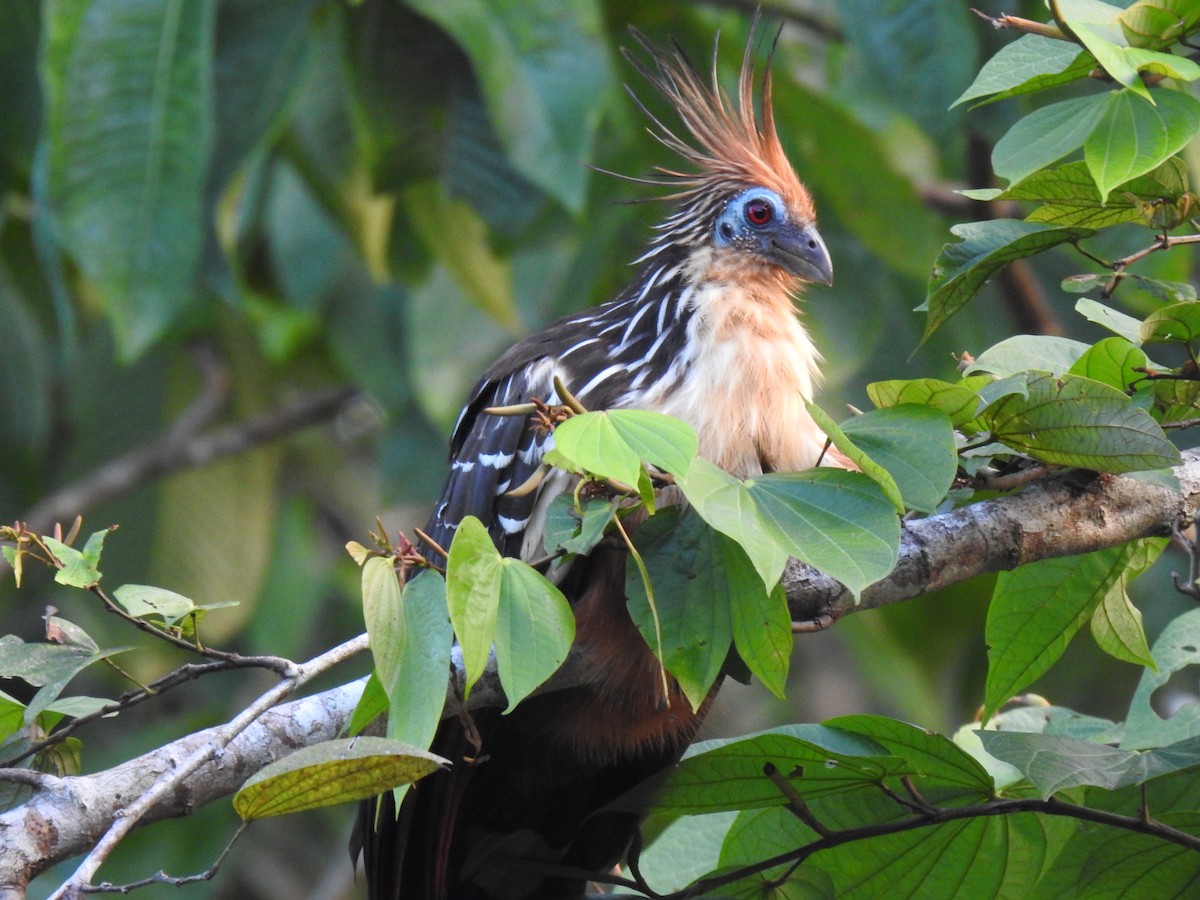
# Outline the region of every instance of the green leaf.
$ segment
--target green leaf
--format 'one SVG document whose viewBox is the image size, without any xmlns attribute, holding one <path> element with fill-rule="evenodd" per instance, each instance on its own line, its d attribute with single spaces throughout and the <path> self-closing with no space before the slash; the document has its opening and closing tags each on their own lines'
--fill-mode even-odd
<svg viewBox="0 0 1200 900">
<path fill-rule="evenodd" d="M 1106 328 L 1135 345 L 1142 343 L 1140 332 L 1142 323 L 1138 319 L 1120 312 L 1089 298 L 1082 298 L 1076 302 L 1075 309 L 1087 319 Z"/>
<path fill-rule="evenodd" d="M 813 861 L 833 877 L 838 896 L 935 898 L 1024 897 L 1041 873 L 1052 871 L 1057 863 L 1058 849 L 1078 828 L 1077 823 L 1054 816 L 1033 814 L 971 818 L 861 841 L 851 841 L 823 852 Z"/>
<path fill-rule="evenodd" d="M 1150 652 L 1143 626 L 1141 613 L 1131 601 L 1122 584 L 1118 583 L 1109 590 L 1094 611 L 1091 621 L 1091 631 L 1096 643 L 1103 651 L 1117 659 L 1153 669 L 1156 665 Z"/>
<path fill-rule="evenodd" d="M 895 380 L 869 384 L 866 389 L 868 396 L 878 408 L 887 408 L 902 404 L 914 404 L 928 406 L 940 410 L 948 416 L 954 426 L 961 427 L 975 419 L 981 407 L 978 389 L 993 379 L 985 375 L 964 378 L 961 382 L 953 383 L 933 379 Z"/>
<path fill-rule="evenodd" d="M 1084 143 L 1085 161 L 1103 199 L 1119 185 L 1154 169 L 1185 146 L 1200 129 L 1200 101 L 1181 91 L 1155 91 L 1157 104 L 1125 91 L 1112 93 L 1102 116 Z"/>
<path fill-rule="evenodd" d="M 590 412 L 572 417 L 555 429 L 555 449 L 577 467 L 602 477 L 610 478 L 632 487 L 638 484 L 643 460 L 673 474 L 684 474 L 696 452 L 697 443 L 695 433 L 686 423 L 662 414 L 639 410 L 611 410 Z"/>
<path fill-rule="evenodd" d="M 54 556 L 64 566 L 56 572 L 55 581 L 61 584 L 81 588 L 88 588 L 97 584 L 103 576 L 98 568 L 104 540 L 112 529 L 110 528 L 91 534 L 81 552 L 51 537 L 43 536 L 43 541 Z"/>
<path fill-rule="evenodd" d="M 903 514 L 905 510 L 904 501 L 893 477 L 883 466 L 873 460 L 862 450 L 846 437 L 841 428 L 822 410 L 814 404 L 806 402 L 806 407 L 819 428 L 826 434 L 834 447 L 840 451 L 853 463 L 854 467 L 876 482 L 898 513 Z"/>
<path fill-rule="evenodd" d="M 521 326 L 513 291 L 513 281 L 510 263 L 491 248 L 487 227 L 465 200 L 448 197 L 440 183 L 432 180 L 412 184 L 406 188 L 403 196 L 408 218 L 427 249 L 446 269 L 465 297 L 509 332 L 517 332 Z M 454 234 L 453 242 L 446 240 L 446 233 Z"/>
<path fill-rule="evenodd" d="M 363 692 L 356 706 L 346 732 L 352 737 L 358 735 L 379 716 L 387 712 L 389 705 L 387 694 L 376 672 L 372 672 L 365 683 Z"/>
<path fill-rule="evenodd" d="M 994 147 L 992 157 L 993 169 L 997 176 L 1015 185 L 1084 145 L 1109 110 L 1110 93 L 1088 95 L 1054 103 L 1040 108 L 1016 122 Z M 1131 172 L 1122 181 L 1141 173 Z"/>
<path fill-rule="evenodd" d="M 956 105 L 990 95 L 989 103 L 1026 93 L 1042 90 L 1085 78 L 1093 65 L 1093 60 L 1074 43 L 1037 35 L 1024 35 L 1005 45 L 983 65 L 974 81 L 955 102 Z"/>
<path fill-rule="evenodd" d="M 1125 222 L 1140 222 L 1145 220 L 1148 204 L 1177 203 L 1187 192 L 1187 173 L 1185 163 L 1173 156 L 1152 171 L 1127 181 L 1115 188 L 1109 197 L 1103 199 L 1085 162 L 1079 161 L 1035 172 L 1017 184 L 995 195 L 992 199 L 1030 201 L 1042 203 L 1025 220 L 1063 227 L 1078 226 L 1098 229 Z"/>
<path fill-rule="evenodd" d="M 1129 43 L 1136 47 L 1164 47 L 1174 43 L 1194 29 L 1200 19 L 1200 9 L 1188 0 L 1139 0 L 1133 3 L 1118 16 L 1118 20 Z"/>
<path fill-rule="evenodd" d="M 447 603 L 452 624 L 462 650 L 465 674 L 464 699 L 485 669 L 497 627 L 501 588 L 501 558 L 483 524 L 475 516 L 466 516 L 459 525 L 449 549 L 446 580 Z"/>
<path fill-rule="evenodd" d="M 596 498 L 584 501 L 581 516 L 575 510 L 573 497 L 568 491 L 554 498 L 547 510 L 543 543 L 546 553 L 554 553 L 561 549 L 572 554 L 586 554 L 602 540 L 619 504 L 617 499 L 607 500 Z"/>
<path fill-rule="evenodd" d="M 1001 731 L 980 731 L 979 736 L 987 752 L 1017 768 L 1047 798 L 1058 792 L 1083 785 L 1090 785 L 1112 790 L 1142 783 L 1150 779 L 1200 765 L 1200 737 L 1193 737 L 1167 747 L 1141 752 L 1120 749 L 1088 741 L 1048 735 Z"/>
<path fill-rule="evenodd" d="M 558 588 L 534 569 L 517 559 L 505 558 L 501 560 L 500 598 L 495 634 L 495 644 L 498 670 L 510 711 L 561 666 L 571 647 L 575 633 L 575 619 L 568 601 Z"/>
<path fill-rule="evenodd" d="M 1170 621 L 1156 640 L 1152 649 L 1152 656 L 1157 665 L 1157 672 L 1147 668 L 1143 673 L 1130 704 L 1122 748 L 1131 750 L 1164 746 L 1200 736 L 1200 703 L 1188 702 L 1173 711 L 1169 718 L 1164 718 L 1155 708 L 1152 702 L 1153 694 L 1168 682 L 1173 675 L 1189 666 L 1200 665 L 1200 609 L 1192 609 Z"/>
<path fill-rule="evenodd" d="M 57 219 L 61 241 L 92 285 L 97 299 L 111 322 L 124 359 L 138 357 L 173 324 L 190 301 L 203 243 L 203 193 L 211 143 L 210 86 L 215 4 L 174 0 L 158 3 L 123 0 L 102 4 L 56 1 L 46 5 L 42 68 L 46 97 L 47 198 Z"/>
<path fill-rule="evenodd" d="M 891 474 L 903 498 L 904 508 L 932 513 L 945 496 L 957 472 L 957 457 L 953 427 L 947 416 L 938 409 L 910 404 L 904 404 L 886 409 L 866 413 L 846 421 L 842 427 L 846 436 Z"/>
<path fill-rule="evenodd" d="M 396 574 L 394 558 L 374 556 L 366 560 L 361 570 L 361 585 L 363 613 L 376 671 L 386 691 L 394 684 L 405 637 L 404 620 L 401 602 L 401 587 Z"/>
<path fill-rule="evenodd" d="M 578 213 L 584 200 L 588 161 L 592 158 L 598 125 L 614 82 L 604 39 L 604 23 L 599 4 L 591 0 L 567 0 L 555 6 L 553 15 L 530 15 L 523 5 L 497 5 L 475 0 L 446 3 L 439 0 L 410 0 L 410 6 L 445 29 L 465 50 L 478 77 L 495 127 L 515 167 L 529 180 L 559 200 L 568 209 Z"/>
<path fill-rule="evenodd" d="M 1179 464 L 1179 453 L 1147 412 L 1134 406 L 1124 393 L 1106 385 L 1073 375 L 1057 379 L 1049 375 L 1031 375 L 1028 380 L 1028 396 L 1008 395 L 987 407 L 979 417 L 997 441 L 1050 464 L 1083 467 L 1116 474 L 1144 469 L 1166 468 Z"/>
<path fill-rule="evenodd" d="M 703 876 L 705 880 L 715 874 L 727 875 L 731 870 L 754 867 L 746 877 L 721 887 L 721 894 L 736 898 L 770 898 L 774 900 L 834 900 L 837 896 L 832 879 L 826 872 L 808 865 L 798 867 L 789 862 L 761 871 L 753 871 L 764 860 L 782 856 L 817 840 L 821 837 L 788 809 L 777 807 L 742 811 L 729 828 L 720 851 L 719 868 Z"/>
<path fill-rule="evenodd" d="M 1062 243 L 1076 241 L 1093 233 L 1091 229 L 1077 227 L 1061 228 L 1014 220 L 1002 219 L 956 225 L 950 229 L 953 234 L 963 239 L 960 243 L 945 245 L 935 262 L 925 301 L 920 308 L 929 312 L 923 339 L 927 338 L 967 303 L 997 271 L 1014 260 L 1033 255 Z"/>
<path fill-rule="evenodd" d="M 438 572 L 426 571 L 417 575 L 405 584 L 398 598 L 390 598 L 391 603 L 399 602 L 399 634 L 392 635 L 397 646 L 389 677 L 377 666 L 377 672 L 389 700 L 389 710 L 386 737 L 424 747 L 431 744 L 442 716 L 453 641 L 453 633 L 447 610 L 446 583 Z M 376 638 L 371 636 L 372 649 L 377 661 Z"/>
<path fill-rule="evenodd" d="M 1170 305 L 1155 311 L 1143 321 L 1139 330 L 1139 337 L 1143 343 L 1173 342 L 1189 343 L 1200 338 L 1200 302 L 1192 301 Z"/>
<path fill-rule="evenodd" d="M 1148 364 L 1146 353 L 1123 337 L 1114 336 L 1100 341 L 1085 352 L 1072 366 L 1069 373 L 1100 382 L 1122 391 L 1128 391 L 1134 383 L 1145 378 L 1144 373 L 1135 370 L 1145 368 Z"/>
<path fill-rule="evenodd" d="M 169 626 L 200 609 L 191 599 L 169 590 L 153 586 L 129 584 L 116 589 L 113 593 L 113 597 L 130 615 L 135 617 L 158 616 Z"/>
<path fill-rule="evenodd" d="M 694 710 L 704 701 L 724 665 L 732 638 L 730 609 L 742 592 L 765 593 L 762 584 L 739 545 L 708 526 L 700 516 L 690 513 L 676 516 L 666 509 L 639 527 L 634 542 L 649 572 L 653 587 L 654 607 L 652 611 L 640 573 L 631 561 L 627 568 L 625 586 L 630 613 L 650 648 L 655 649 L 661 639 L 661 662 L 680 685 Z"/>
<path fill-rule="evenodd" d="M 1075 557 L 1037 561 L 998 576 L 985 627 L 989 664 L 985 694 L 985 720 L 1008 699 L 1026 688 L 1053 665 L 1074 635 L 1114 585 L 1124 585 L 1143 570 L 1154 553 L 1136 542 Z"/>
<path fill-rule="evenodd" d="M 1006 339 L 984 351 L 965 371 L 968 375 L 980 372 L 988 372 L 1002 379 L 1012 376 L 1020 377 L 1029 371 L 1048 372 L 1056 376 L 1064 375 L 1089 348 L 1087 344 L 1072 339 L 1046 335 L 1017 335 Z M 1021 390 L 1022 396 L 1028 396 L 1028 390 Z M 990 397 L 992 403 L 999 397 Z M 981 394 L 985 392 L 985 388 L 979 388 Z"/>
<path fill-rule="evenodd" d="M 769 530 L 745 484 L 707 460 L 697 457 L 685 476 L 677 479 L 677 484 L 683 491 L 690 505 L 712 527 L 736 541 L 747 554 L 764 584 L 772 588 L 776 586 L 788 561 L 789 553 L 772 539 Z"/>
<path fill-rule="evenodd" d="M 656 800 L 656 810 L 676 815 L 689 815 L 787 805 L 787 798 L 764 772 L 764 765 L 769 763 L 807 799 L 843 794 L 875 785 L 883 778 L 911 773 L 916 770 L 904 760 L 866 749 L 857 753 L 839 752 L 821 745 L 786 734 L 769 732 L 735 741 L 685 758 L 671 773 Z"/>
<path fill-rule="evenodd" d="M 403 784 L 409 784 L 449 764 L 447 760 L 423 750 L 397 741 L 374 737 L 355 737 L 324 742 L 298 750 L 264 768 L 249 779 L 233 798 L 234 808 L 244 821 L 250 821 L 369 798 Z"/>
<path fill-rule="evenodd" d="M 0 639 L 0 677 L 17 677 L 39 689 L 24 711 L 25 724 L 30 724 L 44 711 L 56 705 L 63 689 L 81 671 L 91 665 L 133 648 L 127 646 L 94 650 L 84 646 L 43 643 L 26 643 L 16 636 L 8 635 Z"/>
<path fill-rule="evenodd" d="M 761 589 L 761 578 L 751 581 L 750 575 L 755 573 L 741 546 L 722 535 L 722 539 L 732 546 L 725 548 L 725 558 L 734 562 L 731 568 L 744 565 L 748 571 L 728 580 L 745 586 L 729 599 L 733 642 L 739 656 L 753 674 L 779 699 L 784 699 L 787 679 L 794 642 L 791 625 L 791 616 L 784 587 L 778 584 L 769 593 Z"/>
<path fill-rule="evenodd" d="M 745 483 L 762 521 L 775 542 L 787 552 L 841 582 L 857 597 L 865 587 L 889 574 L 898 557 L 899 539 L 899 522 L 893 506 L 873 480 L 860 473 L 816 468 L 805 472 L 768 474 Z"/>
<path fill-rule="evenodd" d="M 985 801 L 991 797 L 994 786 L 992 777 L 978 762 L 948 738 L 913 725 L 881 716 L 851 715 L 827 720 L 823 724 L 828 727 L 844 730 L 873 740 L 894 756 L 905 759 L 923 777 L 932 779 L 940 784 L 950 784 L 966 788 L 975 793 L 979 801 Z"/>
</svg>

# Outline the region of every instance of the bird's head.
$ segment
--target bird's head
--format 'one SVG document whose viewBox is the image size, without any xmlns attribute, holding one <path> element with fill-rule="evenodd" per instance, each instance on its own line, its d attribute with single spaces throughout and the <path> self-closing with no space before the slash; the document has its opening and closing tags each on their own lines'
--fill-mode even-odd
<svg viewBox="0 0 1200 900">
<path fill-rule="evenodd" d="M 659 166 L 662 177 L 654 182 L 678 188 L 669 198 L 678 201 L 678 207 L 660 227 L 655 247 L 677 246 L 710 254 L 723 265 L 824 285 L 832 284 L 832 261 L 817 229 L 813 200 L 787 159 L 776 130 L 772 103 L 770 63 L 764 69 L 760 90 L 761 115 L 755 116 L 754 92 L 753 35 L 747 45 L 740 73 L 736 105 L 718 83 L 715 49 L 711 78 L 706 82 L 679 47 L 659 48 L 635 31 L 634 36 L 650 56 L 651 66 L 626 51 L 626 57 L 669 102 L 695 142 L 686 142 L 634 97 L 653 124 L 651 134 L 690 164 L 691 172 Z"/>
<path fill-rule="evenodd" d="M 749 254 L 766 264 L 775 266 L 804 281 L 832 285 L 832 264 L 827 250 L 813 220 L 798 216 L 775 190 L 762 186 L 755 186 L 744 189 L 725 202 L 713 225 L 711 239 L 717 248 L 730 250 L 739 254 Z"/>
</svg>

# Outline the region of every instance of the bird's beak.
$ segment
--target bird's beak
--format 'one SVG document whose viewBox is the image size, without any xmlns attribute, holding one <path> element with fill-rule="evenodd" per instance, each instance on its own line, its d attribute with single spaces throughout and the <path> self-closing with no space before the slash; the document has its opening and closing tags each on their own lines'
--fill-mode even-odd
<svg viewBox="0 0 1200 900">
<path fill-rule="evenodd" d="M 792 274 L 809 282 L 832 286 L 833 275 L 832 262 L 824 242 L 814 224 L 802 226 L 788 224 L 770 236 L 766 254 L 771 260 Z"/>
</svg>

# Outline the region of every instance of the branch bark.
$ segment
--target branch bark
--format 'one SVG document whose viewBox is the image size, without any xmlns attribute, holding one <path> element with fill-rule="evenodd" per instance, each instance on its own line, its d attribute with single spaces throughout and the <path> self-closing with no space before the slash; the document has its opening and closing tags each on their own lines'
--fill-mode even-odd
<svg viewBox="0 0 1200 900">
<path fill-rule="evenodd" d="M 1147 536 L 1170 534 L 1172 524 L 1200 510 L 1200 451 L 1189 451 L 1175 472 L 1181 488 L 1175 490 L 1129 478 L 1074 471 L 1048 478 L 1016 494 L 904 524 L 899 564 L 890 576 L 865 590 L 858 605 L 842 585 L 794 561 L 783 576 L 794 617 L 822 626 L 844 615 L 914 598 L 977 575 L 1040 560 L 1089 552 Z M 123 813 L 184 762 L 203 757 L 199 767 L 141 813 L 138 825 L 192 813 L 196 808 L 234 793 L 253 773 L 295 749 L 335 737 L 347 723 L 363 687 L 360 681 L 277 707 L 263 715 L 221 750 L 229 726 L 200 731 L 111 769 L 88 776 L 43 780 L 32 799 L 0 816 L 0 900 L 22 898 L 29 881 L 52 863 L 89 850 Z M 492 667 L 487 677 L 472 689 L 471 706 L 505 705 Z M 570 661 L 554 682 L 560 687 L 571 683 Z"/>
</svg>

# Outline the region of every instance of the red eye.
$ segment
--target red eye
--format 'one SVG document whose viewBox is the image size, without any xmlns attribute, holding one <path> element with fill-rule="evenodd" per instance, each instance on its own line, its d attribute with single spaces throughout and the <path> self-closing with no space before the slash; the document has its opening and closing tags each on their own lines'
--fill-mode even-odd
<svg viewBox="0 0 1200 900">
<path fill-rule="evenodd" d="M 744 217 L 748 223 L 756 227 L 762 227 L 767 225 L 774 219 L 774 209 L 768 201 L 761 199 L 752 199 L 745 204 L 743 208 Z"/>
</svg>

